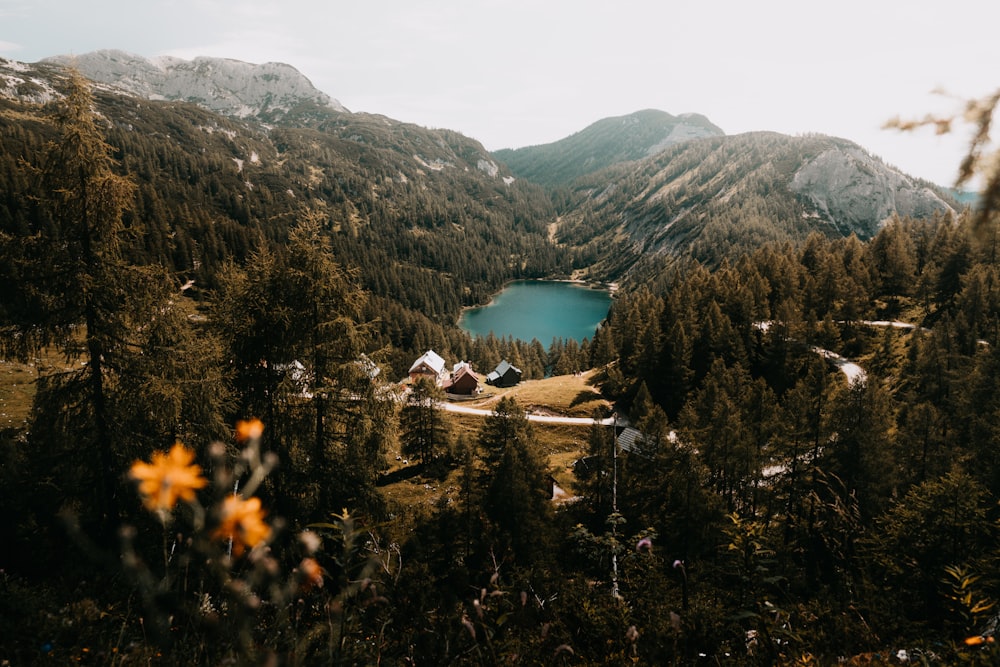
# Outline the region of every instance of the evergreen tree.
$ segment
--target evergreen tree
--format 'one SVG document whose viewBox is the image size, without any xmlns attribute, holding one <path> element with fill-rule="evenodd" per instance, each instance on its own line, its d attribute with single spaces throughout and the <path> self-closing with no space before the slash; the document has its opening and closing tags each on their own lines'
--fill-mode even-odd
<svg viewBox="0 0 1000 667">
<path fill-rule="evenodd" d="M 497 531 L 502 542 L 509 545 L 518 563 L 525 565 L 538 563 L 551 557 L 552 551 L 550 487 L 546 479 L 545 461 L 536 447 L 531 427 L 522 409 L 513 398 L 505 397 L 499 401 L 493 413 L 486 417 L 479 436 L 479 443 L 487 466 L 484 503 L 485 514 Z"/>
<path fill-rule="evenodd" d="M 280 501 L 292 504 L 281 509 L 291 514 L 320 514 L 348 505 L 381 512 L 382 502 L 374 486 L 378 476 L 386 467 L 385 455 L 396 436 L 395 406 L 381 388 L 383 380 L 378 368 L 365 354 L 371 332 L 361 321 L 365 296 L 351 273 L 336 262 L 319 216 L 308 211 L 290 232 L 287 249 L 280 254 L 263 249 L 252 254 L 249 271 L 231 265 L 224 274 L 213 310 L 213 323 L 226 339 L 240 397 L 240 409 L 269 423 L 266 440 L 285 462 L 275 475 Z"/>
<path fill-rule="evenodd" d="M 596 531 L 603 529 L 605 521 L 612 511 L 613 460 L 616 434 L 614 430 L 600 424 L 596 422 L 589 429 L 587 447 L 587 456 L 576 464 L 575 473 L 580 482 L 581 494 L 586 501 L 591 521 L 590 530 Z M 596 419 L 604 415 L 595 415 Z"/>
<path fill-rule="evenodd" d="M 702 387 L 685 407 L 680 416 L 680 425 L 686 441 L 693 443 L 698 448 L 701 459 L 709 471 L 709 481 L 717 493 L 724 499 L 730 511 L 748 512 L 752 504 L 750 491 L 758 480 L 763 466 L 760 448 L 755 439 L 755 429 L 751 423 L 759 414 L 748 414 L 743 405 L 751 390 L 748 376 L 742 367 L 727 368 L 721 359 L 716 359 Z"/>
<path fill-rule="evenodd" d="M 903 223 L 899 219 L 894 219 L 884 226 L 872 242 L 871 251 L 875 272 L 880 284 L 880 293 L 889 297 L 890 315 L 895 315 L 899 307 L 899 297 L 909 296 L 916 282 L 917 263 L 913 246 L 910 238 L 907 234 Z"/>
<path fill-rule="evenodd" d="M 879 512 L 887 502 L 898 481 L 896 449 L 892 429 L 894 422 L 893 405 L 887 391 L 875 381 L 864 382 L 856 381 L 846 388 L 838 388 L 831 400 L 828 429 L 837 434 L 820 459 L 820 467 L 843 480 L 847 493 L 856 494 L 864 519 L 869 520 Z"/>
<path fill-rule="evenodd" d="M 612 362 L 617 358 L 617 354 L 611 332 L 610 327 L 603 323 L 596 331 L 590 347 L 590 352 L 589 365 L 594 368 L 600 368 Z"/>
<path fill-rule="evenodd" d="M 27 238 L 5 240 L 5 244 L 22 243 L 20 251 L 5 250 L 4 254 L 15 259 L 22 282 L 9 286 L 15 293 L 3 338 L 3 353 L 24 358 L 49 344 L 61 351 L 74 370 L 40 380 L 32 439 L 35 446 L 55 457 L 51 470 L 68 486 L 63 488 L 82 508 L 95 509 L 103 521 L 104 537 L 110 537 L 124 503 L 119 494 L 122 471 L 134 457 L 145 454 L 151 440 L 160 446 L 169 438 L 187 433 L 183 416 L 193 395 L 181 389 L 186 381 L 177 352 L 201 355 L 204 351 L 184 329 L 188 325 L 167 302 L 175 292 L 175 282 L 159 267 L 130 265 L 124 258 L 137 230 L 125 226 L 124 214 L 134 201 L 134 183 L 117 173 L 111 147 L 104 141 L 88 83 L 78 72 L 72 71 L 55 122 L 56 137 L 46 148 L 45 164 L 30 169 L 39 182 L 38 225 Z M 218 433 L 217 416 L 209 409 L 188 423 L 202 422 L 200 433 Z M 176 398 L 166 410 L 160 399 L 166 396 Z M 153 366 L 158 355 L 166 366 Z M 170 349 L 182 339 L 181 349 Z"/>
<path fill-rule="evenodd" d="M 939 627 L 945 617 L 943 581 L 948 566 L 970 565 L 977 571 L 991 569 L 997 543 L 996 523 L 988 517 L 996 502 L 996 498 L 959 466 L 955 466 L 948 473 L 915 486 L 878 519 L 877 528 L 872 534 L 868 555 L 874 566 L 875 581 L 881 582 L 881 593 L 895 610 L 901 610 L 901 620 Z"/>
<path fill-rule="evenodd" d="M 773 483 L 775 503 L 780 505 L 771 508 L 770 514 L 784 516 L 785 530 L 784 539 L 787 544 L 792 540 L 792 531 L 798 520 L 805 514 L 803 510 L 808 496 L 815 489 L 814 468 L 826 439 L 824 430 L 827 405 L 827 371 L 824 361 L 816 354 L 806 359 L 801 378 L 785 393 L 781 405 L 776 437 L 771 450 L 771 465 L 778 465 Z"/>
<path fill-rule="evenodd" d="M 442 455 L 449 448 L 450 432 L 448 425 L 437 404 L 444 399 L 444 391 L 430 379 L 423 377 L 417 379 L 406 399 L 406 404 L 401 413 L 401 449 L 404 454 L 428 464 Z"/>
<path fill-rule="evenodd" d="M 683 607 L 688 605 L 687 579 L 683 563 L 710 556 L 717 547 L 723 511 L 722 497 L 712 492 L 708 471 L 701 461 L 696 450 L 680 436 L 671 433 L 666 416 L 662 411 L 655 409 L 639 423 L 644 439 L 643 455 L 629 454 L 620 461 L 618 500 L 619 510 L 628 520 L 629 525 L 653 528 L 660 537 L 661 548 L 666 562 L 681 561 L 682 565 L 674 567 L 674 571 L 683 590 Z"/>
</svg>

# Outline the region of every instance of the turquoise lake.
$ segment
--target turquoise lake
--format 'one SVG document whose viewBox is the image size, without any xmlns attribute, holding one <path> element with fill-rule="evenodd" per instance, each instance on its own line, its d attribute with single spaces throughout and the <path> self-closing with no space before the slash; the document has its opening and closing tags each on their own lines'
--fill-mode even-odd
<svg viewBox="0 0 1000 667">
<path fill-rule="evenodd" d="M 485 337 L 492 331 L 496 337 L 511 337 L 525 341 L 536 339 L 548 348 L 554 338 L 582 340 L 586 338 L 592 339 L 598 325 L 607 315 L 612 300 L 608 291 L 568 282 L 530 280 L 511 283 L 486 306 L 465 310 L 459 321 L 459 326 L 474 337 Z"/>
</svg>

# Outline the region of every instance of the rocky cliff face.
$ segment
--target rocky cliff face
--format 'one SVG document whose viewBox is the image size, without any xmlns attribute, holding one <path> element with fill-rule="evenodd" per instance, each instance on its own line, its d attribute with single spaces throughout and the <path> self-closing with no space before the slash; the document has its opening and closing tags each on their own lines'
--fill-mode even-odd
<svg viewBox="0 0 1000 667">
<path fill-rule="evenodd" d="M 885 221 L 895 215 L 903 217 L 928 218 L 939 212 L 954 212 L 952 207 L 927 185 L 907 176 L 877 160 L 855 145 L 839 145 L 824 151 L 801 166 L 794 174 L 789 185 L 790 189 L 815 208 L 815 214 L 833 224 L 844 233 L 856 232 L 863 237 L 873 237 Z"/>
<path fill-rule="evenodd" d="M 686 113 L 676 116 L 677 122 L 662 140 L 650 146 L 646 151 L 647 156 L 655 155 L 672 145 L 695 139 L 720 136 L 724 133 L 701 114 Z"/>
<path fill-rule="evenodd" d="M 93 81 L 111 86 L 127 94 L 148 99 L 192 102 L 217 113 L 243 118 L 252 116 L 267 120 L 276 120 L 301 103 L 309 103 L 343 112 L 348 111 L 340 103 L 314 87 L 308 79 L 292 66 L 280 63 L 253 64 L 229 59 L 200 57 L 191 61 L 170 57 L 150 59 L 116 50 L 102 50 L 78 56 L 59 56 L 43 60 L 42 64 L 72 65 Z"/>
</svg>

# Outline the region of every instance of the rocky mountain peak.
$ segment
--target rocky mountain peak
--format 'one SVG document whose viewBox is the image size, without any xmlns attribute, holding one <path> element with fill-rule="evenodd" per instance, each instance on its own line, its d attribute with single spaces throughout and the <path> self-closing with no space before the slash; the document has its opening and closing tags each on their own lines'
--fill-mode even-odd
<svg viewBox="0 0 1000 667">
<path fill-rule="evenodd" d="M 936 213 L 955 213 L 955 209 L 927 184 L 906 175 L 871 156 L 858 145 L 847 142 L 839 142 L 805 162 L 795 172 L 789 184 L 790 189 L 814 207 L 816 215 L 833 223 L 844 233 L 856 232 L 865 239 L 874 236 L 885 222 L 895 215 L 916 218 L 930 218 Z"/>
<path fill-rule="evenodd" d="M 148 99 L 192 102 L 217 113 L 243 118 L 252 116 L 272 120 L 283 116 L 296 106 L 305 102 L 343 112 L 349 111 L 328 95 L 320 91 L 300 72 L 290 65 L 278 63 L 253 64 L 231 59 L 200 57 L 190 61 L 173 57 L 160 57 L 151 59 L 117 50 L 101 50 L 77 56 L 58 56 L 45 59 L 42 63 L 76 67 L 89 79 L 112 87 L 131 95 Z"/>
</svg>

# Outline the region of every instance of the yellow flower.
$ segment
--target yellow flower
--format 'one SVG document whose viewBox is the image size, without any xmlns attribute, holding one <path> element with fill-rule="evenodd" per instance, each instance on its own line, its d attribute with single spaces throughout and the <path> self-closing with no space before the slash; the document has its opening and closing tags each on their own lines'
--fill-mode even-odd
<svg viewBox="0 0 1000 667">
<path fill-rule="evenodd" d="M 195 454 L 178 441 L 168 453 L 154 451 L 151 464 L 138 460 L 133 463 L 129 472 L 130 477 L 139 482 L 138 489 L 145 507 L 151 511 L 163 510 L 168 511 L 174 507 L 179 499 L 188 502 L 195 501 L 195 491 L 207 485 L 207 480 L 201 476 L 201 467 L 193 464 Z"/>
<path fill-rule="evenodd" d="M 252 497 L 246 500 L 237 495 L 230 495 L 224 500 L 221 512 L 221 520 L 213 535 L 216 539 L 232 539 L 233 543 L 232 547 L 234 555 L 239 556 L 247 546 L 251 548 L 270 537 L 271 529 L 263 520 L 265 513 L 261 508 L 260 498 Z"/>
<path fill-rule="evenodd" d="M 258 419 L 254 418 L 249 420 L 241 420 L 236 423 L 236 441 L 241 442 L 260 438 L 264 428 L 264 424 Z"/>
</svg>

